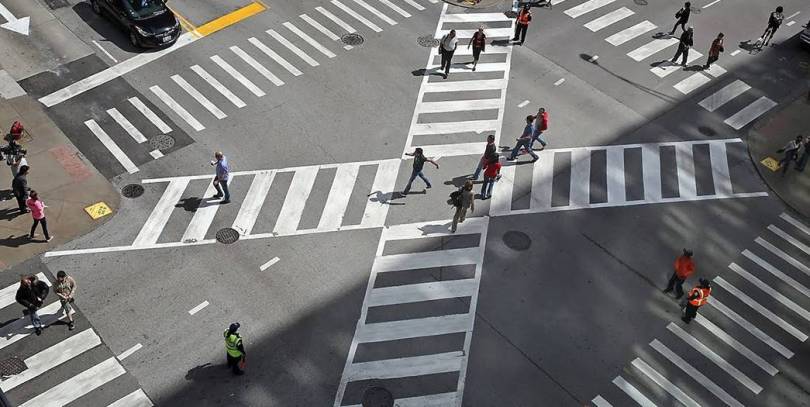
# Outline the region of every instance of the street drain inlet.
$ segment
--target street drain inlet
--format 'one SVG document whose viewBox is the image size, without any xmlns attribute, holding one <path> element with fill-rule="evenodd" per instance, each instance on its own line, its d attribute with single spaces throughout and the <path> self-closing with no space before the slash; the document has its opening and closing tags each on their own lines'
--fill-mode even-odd
<svg viewBox="0 0 810 407">
<path fill-rule="evenodd" d="M 431 35 L 425 35 L 417 38 L 417 44 L 424 47 L 438 47 L 439 43 L 439 40 L 433 37 L 435 36 Z"/>
<path fill-rule="evenodd" d="M 230 244 L 234 243 L 239 240 L 239 232 L 232 228 L 224 228 L 216 231 L 216 240 L 221 243 L 226 244 Z"/>
<path fill-rule="evenodd" d="M 138 184 L 129 184 L 124 186 L 121 190 L 122 195 L 127 198 L 135 198 L 140 197 L 144 192 L 144 187 Z"/>
<path fill-rule="evenodd" d="M 517 231 L 507 231 L 503 236 L 503 241 L 505 245 L 511 249 L 518 251 L 524 251 L 529 249 L 532 241 L 530 237 L 525 233 Z"/>
<path fill-rule="evenodd" d="M 0 361 L 0 374 L 3 378 L 21 373 L 28 368 L 24 361 L 16 357 L 13 357 Z"/>
<path fill-rule="evenodd" d="M 360 45 L 364 43 L 364 39 L 360 34 L 354 33 L 348 33 L 341 36 L 341 40 L 344 44 L 353 46 Z"/>
<path fill-rule="evenodd" d="M 163 151 L 167 150 L 171 148 L 175 145 L 175 139 L 168 135 L 164 134 L 160 134 L 149 139 L 149 143 L 153 150 L 159 150 Z"/>
</svg>

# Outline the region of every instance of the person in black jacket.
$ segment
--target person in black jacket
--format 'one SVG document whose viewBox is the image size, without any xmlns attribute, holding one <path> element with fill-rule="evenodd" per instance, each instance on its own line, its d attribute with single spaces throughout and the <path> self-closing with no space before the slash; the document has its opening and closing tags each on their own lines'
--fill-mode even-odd
<svg viewBox="0 0 810 407">
<path fill-rule="evenodd" d="M 15 298 L 17 302 L 26 308 L 32 324 L 35 330 L 36 335 L 41 335 L 42 329 L 42 324 L 39 316 L 36 310 L 43 305 L 45 299 L 49 292 L 49 286 L 44 282 L 39 280 L 35 274 L 21 279 L 20 285 Z"/>
<path fill-rule="evenodd" d="M 14 178 L 12 182 L 12 191 L 17 201 L 20 212 L 25 213 L 29 211 L 26 205 L 26 201 L 28 197 L 28 192 L 30 189 L 27 183 L 27 176 L 30 166 L 24 165 L 19 168 L 19 172 Z"/>
<path fill-rule="evenodd" d="M 686 2 L 682 8 L 677 12 L 675 16 L 677 20 L 671 31 L 670 31 L 669 35 L 674 35 L 676 28 L 680 25 L 683 31 L 686 31 L 686 27 L 685 25 L 688 21 L 690 16 L 691 10 L 691 2 Z"/>
<path fill-rule="evenodd" d="M 683 33 L 680 38 L 680 40 L 677 51 L 675 55 L 671 60 L 671 62 L 675 63 L 678 57 L 682 55 L 682 59 L 681 66 L 686 66 L 689 50 L 693 45 L 693 27 L 689 26 Z"/>
</svg>

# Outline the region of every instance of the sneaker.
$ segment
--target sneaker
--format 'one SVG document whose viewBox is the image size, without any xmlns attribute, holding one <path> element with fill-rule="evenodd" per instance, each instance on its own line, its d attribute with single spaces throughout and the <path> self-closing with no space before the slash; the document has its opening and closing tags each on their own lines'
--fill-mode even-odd
<svg viewBox="0 0 810 407">
<path fill-rule="evenodd" d="M 70 321 L 68 327 L 69 330 L 71 331 L 75 329 L 75 323 L 74 321 Z"/>
<path fill-rule="evenodd" d="M 681 320 L 688 324 L 692 321 L 688 319 L 685 317 L 680 318 L 683 319 Z"/>
<path fill-rule="evenodd" d="M 51 237 L 47 237 L 46 240 L 48 242 L 49 242 L 56 236 L 49 236 Z"/>
<path fill-rule="evenodd" d="M 213 195 L 212 198 L 216 199 L 224 197 L 223 196 L 223 194 L 218 194 L 220 193 Z"/>
<path fill-rule="evenodd" d="M 41 335 L 42 331 L 42 329 L 40 328 L 35 328 L 35 333 L 37 336 Z"/>
<path fill-rule="evenodd" d="M 507 157 L 506 160 L 509 161 L 515 161 L 515 158 L 511 157 Z"/>
<path fill-rule="evenodd" d="M 427 186 L 426 184 L 426 189 L 428 189 L 432 188 L 432 185 L 428 184 Z"/>
<path fill-rule="evenodd" d="M 473 73 L 474 72 L 476 71 L 476 67 L 474 66 L 472 69 Z"/>
<path fill-rule="evenodd" d="M 220 201 L 220 204 L 228 204 L 232 201 L 228 200 L 224 200 Z"/>
</svg>

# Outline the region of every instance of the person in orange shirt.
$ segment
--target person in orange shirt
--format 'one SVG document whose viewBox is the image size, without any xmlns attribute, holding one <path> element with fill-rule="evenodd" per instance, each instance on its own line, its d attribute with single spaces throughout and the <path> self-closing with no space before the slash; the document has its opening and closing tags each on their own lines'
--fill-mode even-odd
<svg viewBox="0 0 810 407">
<path fill-rule="evenodd" d="M 515 34 L 512 42 L 522 45 L 525 40 L 527 30 L 529 25 L 532 18 L 532 14 L 530 10 L 530 6 L 526 5 L 519 13 L 516 20 L 515 29 Z"/>
<path fill-rule="evenodd" d="M 695 267 L 692 259 L 693 253 L 690 249 L 683 249 L 683 254 L 676 258 L 674 265 L 674 272 L 668 283 L 667 287 L 662 292 L 667 293 L 672 292 L 674 287 L 676 293 L 676 298 L 678 299 L 682 297 L 684 293 L 682 285 L 690 275 L 694 274 Z"/>
<path fill-rule="evenodd" d="M 711 293 L 711 288 L 709 280 L 700 278 L 698 285 L 691 289 L 682 319 L 687 324 L 696 317 L 698 308 L 706 304 Z"/>
</svg>

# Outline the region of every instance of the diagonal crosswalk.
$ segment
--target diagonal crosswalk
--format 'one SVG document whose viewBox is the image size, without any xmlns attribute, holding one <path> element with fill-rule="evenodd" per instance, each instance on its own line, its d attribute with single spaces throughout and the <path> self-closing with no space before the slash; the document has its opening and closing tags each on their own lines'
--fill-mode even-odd
<svg viewBox="0 0 810 407">
<path fill-rule="evenodd" d="M 780 362 L 795 355 L 790 349 L 801 347 L 808 337 L 804 332 L 810 323 L 806 268 L 810 253 L 802 249 L 810 239 L 810 226 L 784 212 L 775 223 L 768 226 L 763 234 L 755 239 L 757 246 L 744 249 L 738 260 L 729 264 L 731 274 L 714 277 L 712 296 L 691 325 L 671 322 L 666 327 L 668 332 L 648 344 L 658 353 L 645 352 L 630 363 L 636 371 L 625 369 L 613 382 L 622 392 L 606 392 L 593 398 L 592 403 L 597 406 L 628 405 L 633 402 L 643 405 L 668 405 L 674 402 L 689 406 L 714 405 L 743 406 L 747 400 L 763 391 L 763 384 L 779 373 Z M 703 390 L 708 391 L 716 400 L 701 399 Z"/>
</svg>

